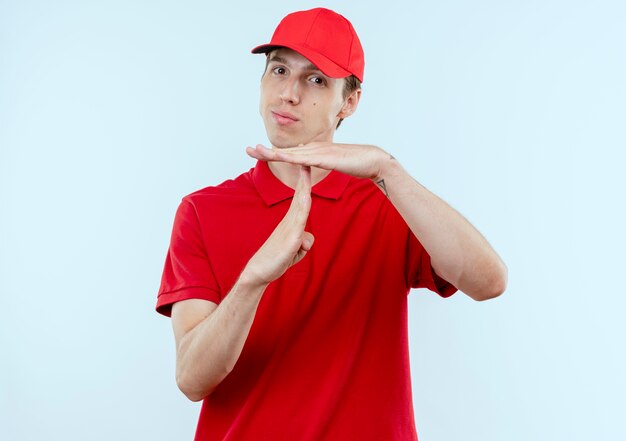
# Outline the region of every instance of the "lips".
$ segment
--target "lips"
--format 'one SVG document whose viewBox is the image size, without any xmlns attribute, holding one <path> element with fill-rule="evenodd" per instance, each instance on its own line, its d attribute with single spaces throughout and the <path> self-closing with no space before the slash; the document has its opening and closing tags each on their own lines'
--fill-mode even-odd
<svg viewBox="0 0 626 441">
<path fill-rule="evenodd" d="M 299 121 L 299 119 L 293 115 L 287 112 L 271 111 L 272 116 L 273 118 L 278 124 L 283 125 L 288 125 L 293 124 Z"/>
</svg>

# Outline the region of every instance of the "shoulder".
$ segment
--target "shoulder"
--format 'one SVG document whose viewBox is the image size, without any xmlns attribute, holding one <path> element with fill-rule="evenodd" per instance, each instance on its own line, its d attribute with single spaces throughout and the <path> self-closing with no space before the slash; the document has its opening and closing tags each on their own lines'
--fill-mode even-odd
<svg viewBox="0 0 626 441">
<path fill-rule="evenodd" d="M 214 203 L 218 203 L 222 200 L 229 200 L 241 198 L 253 197 L 257 194 L 252 178 L 252 173 L 253 169 L 251 169 L 234 178 L 226 180 L 219 184 L 205 187 L 183 196 L 181 204 L 188 204 L 194 206 L 199 206 Z"/>
<path fill-rule="evenodd" d="M 371 217 L 398 231 L 408 231 L 408 226 L 400 214 L 390 200 L 372 180 L 361 178 L 351 177 L 341 198 L 341 200 L 346 209 L 357 214 L 362 222 L 363 217 Z"/>
<path fill-rule="evenodd" d="M 375 184 L 369 179 L 350 176 L 349 177 L 346 188 L 346 193 L 364 193 L 370 196 L 377 196 L 380 192 Z"/>
<path fill-rule="evenodd" d="M 375 205 L 381 208 L 392 208 L 392 205 L 388 199 L 380 190 L 375 183 L 369 179 L 353 177 L 350 177 L 341 198 L 345 203 L 360 204 L 362 203 Z"/>
</svg>

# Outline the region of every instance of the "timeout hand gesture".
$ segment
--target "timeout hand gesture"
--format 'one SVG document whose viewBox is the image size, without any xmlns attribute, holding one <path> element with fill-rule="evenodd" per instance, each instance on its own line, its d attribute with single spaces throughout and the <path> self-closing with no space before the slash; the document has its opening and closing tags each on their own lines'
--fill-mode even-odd
<svg viewBox="0 0 626 441">
<path fill-rule="evenodd" d="M 310 167 L 302 166 L 300 170 L 300 175 L 290 207 L 285 216 L 262 246 L 249 261 L 246 270 L 254 279 L 263 284 L 268 284 L 283 275 L 286 270 L 301 260 L 312 247 L 314 240 L 313 235 L 309 232 L 304 231 L 311 206 L 311 172 Z"/>
</svg>

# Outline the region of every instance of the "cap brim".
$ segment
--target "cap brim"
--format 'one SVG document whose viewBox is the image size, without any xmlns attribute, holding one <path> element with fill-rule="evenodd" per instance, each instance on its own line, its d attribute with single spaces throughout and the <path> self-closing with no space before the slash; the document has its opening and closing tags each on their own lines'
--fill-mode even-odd
<svg viewBox="0 0 626 441">
<path fill-rule="evenodd" d="M 261 45 L 252 49 L 251 52 L 256 54 L 261 53 L 266 53 L 278 48 L 285 47 L 294 50 L 309 60 L 313 64 L 323 73 L 329 77 L 334 78 L 344 78 L 352 75 L 352 73 L 335 64 L 332 60 L 306 47 L 292 44 L 280 44 L 280 42 L 273 42 L 275 43 Z"/>
</svg>

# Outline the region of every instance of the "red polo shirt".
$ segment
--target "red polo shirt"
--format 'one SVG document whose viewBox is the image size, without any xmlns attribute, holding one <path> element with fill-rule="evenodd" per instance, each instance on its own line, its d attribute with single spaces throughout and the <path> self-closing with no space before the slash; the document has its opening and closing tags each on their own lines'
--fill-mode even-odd
<svg viewBox="0 0 626 441">
<path fill-rule="evenodd" d="M 268 286 L 262 298 L 249 335 L 235 368 L 203 403 L 195 440 L 392 441 L 416 440 L 410 381 L 407 318 L 407 295 L 411 287 L 426 287 L 444 297 L 452 295 L 457 289 L 436 275 L 431 267 L 430 258 L 391 203 L 371 181 L 352 177 L 333 171 L 312 189 L 313 201 L 306 229 L 315 236 L 315 243 L 305 258 Z M 294 191 L 275 178 L 264 161 L 248 172 L 214 187 L 208 187 L 184 197 L 177 211 L 157 302 L 157 312 L 169 316 L 173 302 L 192 298 L 208 300 L 219 304 L 232 287 L 247 262 L 265 241 L 286 213 Z"/>
</svg>

